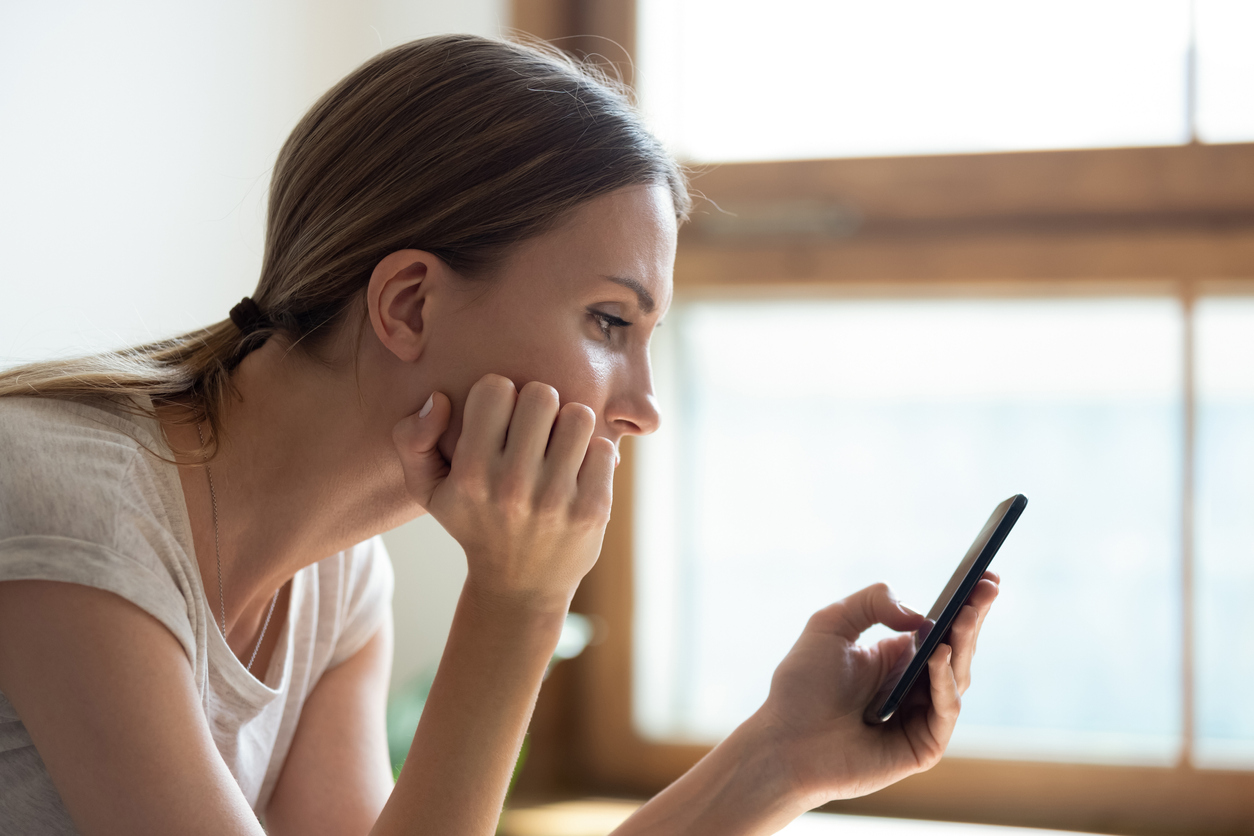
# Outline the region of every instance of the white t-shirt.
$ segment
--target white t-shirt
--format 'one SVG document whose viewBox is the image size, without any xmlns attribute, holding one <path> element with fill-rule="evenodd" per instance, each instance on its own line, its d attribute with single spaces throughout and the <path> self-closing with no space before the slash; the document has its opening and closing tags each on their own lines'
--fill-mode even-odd
<svg viewBox="0 0 1254 836">
<path fill-rule="evenodd" d="M 289 609 L 267 671 L 259 682 L 227 646 L 202 586 L 177 467 L 145 451 L 145 446 L 167 458 L 172 456 L 155 421 L 122 413 L 116 409 L 41 398 L 0 398 L 0 581 L 38 579 L 71 582 L 106 590 L 125 598 L 164 624 L 183 646 L 216 747 L 254 810 L 263 813 L 290 747 L 302 707 L 323 672 L 352 656 L 391 615 L 393 571 L 382 541 L 376 537 L 299 571 L 292 580 Z M 0 833 L 75 834 L 76 830 L 22 722 L 7 698 L 0 692 Z"/>
</svg>

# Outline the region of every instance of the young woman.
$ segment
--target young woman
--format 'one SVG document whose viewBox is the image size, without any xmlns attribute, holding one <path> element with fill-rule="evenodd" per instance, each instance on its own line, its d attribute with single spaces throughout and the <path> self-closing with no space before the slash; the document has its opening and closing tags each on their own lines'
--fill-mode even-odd
<svg viewBox="0 0 1254 836">
<path fill-rule="evenodd" d="M 375 57 L 325 95 L 295 128 L 274 169 L 263 267 L 257 291 L 221 322 L 179 338 L 84 360 L 38 364 L 0 374 L 0 832 L 29 834 L 262 833 L 321 834 L 491 834 L 547 662 L 575 588 L 596 560 L 609 514 L 618 442 L 658 427 L 648 355 L 649 336 L 668 308 L 677 227 L 690 207 L 683 176 L 619 93 L 585 69 L 528 47 L 466 36 L 415 41 Z M 954 728 L 980 625 L 998 589 L 989 575 L 930 664 L 930 692 L 884 727 L 864 726 L 861 711 L 908 636 L 860 649 L 855 639 L 874 622 L 907 632 L 924 621 L 877 585 L 816 613 L 775 675 L 767 702 L 703 761 L 624 824 L 619 833 L 769 833 L 820 802 L 869 792 L 937 763 Z M 399 781 L 390 781 L 383 718 L 391 650 L 391 567 L 376 534 L 429 512 L 464 546 L 469 568 L 442 663 Z"/>
</svg>

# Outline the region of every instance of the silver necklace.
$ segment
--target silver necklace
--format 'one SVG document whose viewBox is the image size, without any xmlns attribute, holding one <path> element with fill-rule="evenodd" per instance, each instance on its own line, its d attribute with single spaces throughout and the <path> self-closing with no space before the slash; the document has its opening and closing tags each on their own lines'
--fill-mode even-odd
<svg viewBox="0 0 1254 836">
<path fill-rule="evenodd" d="M 218 508 L 210 466 L 205 464 L 211 498 L 212 512 L 214 528 L 218 586 L 222 636 L 226 639 L 227 625 L 224 599 L 219 537 Z M 263 640 L 277 602 L 278 592 L 277 589 L 270 605 L 259 637 L 246 668 L 250 672 Z M 204 447 L 203 430 L 198 422 L 197 429 L 202 451 Z"/>
</svg>

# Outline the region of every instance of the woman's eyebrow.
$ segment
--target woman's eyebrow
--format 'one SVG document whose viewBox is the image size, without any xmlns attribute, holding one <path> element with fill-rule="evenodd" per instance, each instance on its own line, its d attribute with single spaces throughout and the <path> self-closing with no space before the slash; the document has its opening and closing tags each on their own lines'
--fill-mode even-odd
<svg viewBox="0 0 1254 836">
<path fill-rule="evenodd" d="M 648 290 L 640 281 L 631 277 L 604 275 L 602 278 L 625 287 L 633 291 L 637 297 L 638 305 L 641 311 L 646 314 L 652 313 L 656 307 L 656 302 Z"/>
</svg>

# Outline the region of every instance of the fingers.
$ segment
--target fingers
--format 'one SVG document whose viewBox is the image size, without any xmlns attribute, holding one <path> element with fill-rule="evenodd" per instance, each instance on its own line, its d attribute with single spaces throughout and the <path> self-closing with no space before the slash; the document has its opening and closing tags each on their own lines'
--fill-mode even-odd
<svg viewBox="0 0 1254 836">
<path fill-rule="evenodd" d="M 916 630 L 926 621 L 925 617 L 899 603 L 887 584 L 879 583 L 866 588 L 816 613 L 811 619 L 811 626 L 822 631 L 835 633 L 852 642 L 873 624 L 880 623 L 899 631 Z"/>
<path fill-rule="evenodd" d="M 545 465 L 549 480 L 560 489 L 575 490 L 576 496 L 574 512 L 577 516 L 603 524 L 608 519 L 612 495 L 615 446 L 607 437 L 593 437 L 596 424 L 596 415 L 588 406 L 569 402 L 560 410 L 546 457 Z"/>
<path fill-rule="evenodd" d="M 902 660 L 903 655 L 913 656 L 916 649 L 913 634 L 903 633 L 880 640 L 875 646 L 877 653 L 880 670 L 875 679 L 876 686 L 888 676 L 898 664 L 902 665 L 901 671 L 909 659 Z"/>
<path fill-rule="evenodd" d="M 512 416 L 507 416 L 508 426 L 505 444 L 505 458 L 508 466 L 528 468 L 532 467 L 544 457 L 560 406 L 558 391 L 549 385 L 533 381 L 524 385 L 513 404 Z"/>
<path fill-rule="evenodd" d="M 953 672 L 953 651 L 952 646 L 942 643 L 937 645 L 928 663 L 932 708 L 928 715 L 928 727 L 939 752 L 943 752 L 953 732 L 961 707 L 961 693 Z"/>
<path fill-rule="evenodd" d="M 589 493 L 586 509 L 596 515 L 610 498 L 615 446 L 607 439 L 600 439 L 601 444 L 591 444 L 597 421 L 594 411 L 581 403 L 560 404 L 559 392 L 551 386 L 532 380 L 516 391 L 513 381 L 498 375 L 486 375 L 472 387 L 466 402 L 462 432 L 453 458 L 459 470 L 474 474 L 483 485 L 494 478 L 501 480 L 497 492 L 524 504 L 536 501 L 555 507 L 570 501 L 571 495 Z"/>
<path fill-rule="evenodd" d="M 517 399 L 517 392 L 512 381 L 500 375 L 488 374 L 471 386 L 464 409 L 462 429 L 454 453 L 454 460 L 462 462 L 501 452 L 505 448 L 506 437 Z"/>
<path fill-rule="evenodd" d="M 591 408 L 577 403 L 568 403 L 557 413 L 556 422 L 552 430 L 552 437 L 545 455 L 545 466 L 551 478 L 560 478 L 568 474 L 573 482 L 584 462 L 589 450 L 589 443 L 595 430 L 596 416 Z"/>
<path fill-rule="evenodd" d="M 999 593 L 999 586 L 998 581 L 988 578 L 986 573 L 985 577 L 978 581 L 970 596 L 968 596 L 966 604 L 976 609 L 980 614 L 981 621 L 988 612 L 993 602 Z"/>
<path fill-rule="evenodd" d="M 451 411 L 451 403 L 445 395 L 437 392 L 432 394 L 422 409 L 398 422 L 393 431 L 393 439 L 404 471 L 407 489 L 424 508 L 428 506 L 433 491 L 448 473 L 450 467 L 437 448 L 438 440 L 448 427 Z"/>
<path fill-rule="evenodd" d="M 604 523 L 609 517 L 612 500 L 613 475 L 616 453 L 615 445 L 608 438 L 598 437 L 592 439 L 588 445 L 586 455 L 578 475 L 577 513 L 586 518 Z"/>
<path fill-rule="evenodd" d="M 455 455 L 459 459 L 498 453 L 509 468 L 530 469 L 547 459 L 551 470 L 564 468 L 574 474 L 583 461 L 589 440 L 595 429 L 596 415 L 589 407 L 574 402 L 561 406 L 558 391 L 551 386 L 536 381 L 528 382 L 517 392 L 512 381 L 502 376 L 488 374 L 473 385 L 467 398 L 462 430 Z"/>
<path fill-rule="evenodd" d="M 984 578 L 978 582 L 976 588 L 968 599 L 967 604 L 975 609 L 977 614 L 977 620 L 975 628 L 975 634 L 971 651 L 973 655 L 978 637 L 984 621 L 991 609 L 993 602 L 999 594 L 999 579 L 992 573 L 985 573 Z"/>
<path fill-rule="evenodd" d="M 609 516 L 615 450 L 610 439 L 594 437 L 598 418 L 589 407 L 574 403 L 562 407 L 556 389 L 535 381 L 518 388 L 506 376 L 486 375 L 472 386 L 464 403 L 461 432 L 443 478 L 429 493 L 430 505 L 423 505 L 467 553 L 467 593 L 551 614 L 567 610 L 574 589 L 599 556 Z M 435 449 L 435 437 L 407 445 L 416 451 L 425 446 Z M 448 412 L 447 404 L 441 404 L 441 416 Z"/>
<path fill-rule="evenodd" d="M 952 648 L 952 674 L 960 694 L 965 693 L 970 684 L 971 665 L 975 649 L 975 638 L 978 620 L 978 614 L 972 606 L 966 605 L 961 610 L 951 626 L 949 641 Z"/>
<path fill-rule="evenodd" d="M 951 626 L 949 640 L 953 650 L 952 671 L 960 694 L 965 693 L 971 683 L 971 668 L 976 649 L 980 629 L 999 591 L 998 585 L 986 577 L 979 582 Z"/>
</svg>

